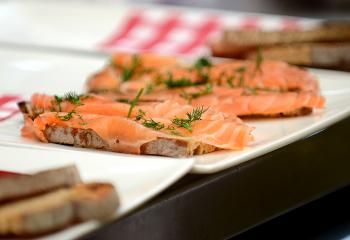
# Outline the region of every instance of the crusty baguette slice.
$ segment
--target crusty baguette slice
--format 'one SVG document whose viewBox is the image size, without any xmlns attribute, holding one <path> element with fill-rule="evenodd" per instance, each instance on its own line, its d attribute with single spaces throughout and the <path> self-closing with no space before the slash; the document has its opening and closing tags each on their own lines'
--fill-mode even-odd
<svg viewBox="0 0 350 240">
<path fill-rule="evenodd" d="M 166 156 L 171 157 L 187 157 L 195 155 L 200 155 L 215 151 L 217 147 L 183 138 L 175 138 L 159 138 L 153 141 L 146 143 L 141 146 L 141 154 Z M 74 146 L 79 147 L 101 149 L 110 151 L 111 150 L 109 146 L 97 133 L 90 129 L 84 129 L 55 126 L 46 126 L 44 133 L 46 138 L 49 142 Z M 27 115 L 33 119 L 37 116 L 36 109 L 33 109 L 29 102 L 20 102 L 18 105 L 23 114 Z"/>
<path fill-rule="evenodd" d="M 69 166 L 41 172 L 31 175 L 9 176 L 11 177 L 0 178 L 0 202 L 7 201 L 18 198 L 21 198 L 38 194 L 46 192 L 63 187 L 70 187 L 82 182 L 79 173 L 77 169 L 74 165 Z"/>
<path fill-rule="evenodd" d="M 276 31 L 247 30 L 231 30 L 227 29 L 223 34 L 223 40 L 227 42 L 233 43 L 237 45 L 248 46 L 270 45 L 279 44 L 297 43 L 314 42 L 335 42 L 350 41 L 350 23 L 343 22 L 345 23 L 330 23 L 321 25 L 317 27 L 305 30 L 299 29 L 294 30 Z"/>
<path fill-rule="evenodd" d="M 58 190 L 31 198 L 9 203 L 0 207 L 0 235 L 8 235 L 27 236 L 41 234 L 56 230 L 73 223 L 94 219 L 105 219 L 114 215 L 119 204 L 119 200 L 113 185 L 105 183 L 91 183 L 89 184 L 80 184 L 75 187 L 58 189 Z"/>
<path fill-rule="evenodd" d="M 276 60 L 285 61 L 289 63 L 294 64 L 309 66 L 322 67 L 339 68 L 346 69 L 350 69 L 350 42 L 346 43 L 307 43 L 299 44 L 277 45 L 263 48 L 262 53 L 265 59 L 269 59 Z M 252 51 L 246 55 L 248 59 L 256 59 L 256 51 Z"/>
<path fill-rule="evenodd" d="M 155 140 L 141 145 L 141 154 L 156 155 L 166 156 L 173 157 L 186 157 L 194 155 L 198 155 L 207 153 L 215 151 L 217 149 L 214 146 L 180 138 L 159 138 Z M 111 150 L 107 143 L 105 143 L 101 137 L 97 133 L 90 129 L 85 129 L 73 128 L 58 126 L 46 126 L 46 129 L 44 131 L 45 136 L 49 142 L 69 145 L 78 146 L 76 147 L 94 148 L 107 150 Z"/>
</svg>

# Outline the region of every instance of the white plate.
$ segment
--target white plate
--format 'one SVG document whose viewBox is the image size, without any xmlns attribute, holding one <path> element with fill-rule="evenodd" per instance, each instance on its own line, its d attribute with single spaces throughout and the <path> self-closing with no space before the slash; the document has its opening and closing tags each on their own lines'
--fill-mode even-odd
<svg viewBox="0 0 350 240">
<path fill-rule="evenodd" d="M 0 164 L 0 170 L 29 174 L 37 171 L 50 169 L 71 164 L 75 164 L 78 168 L 83 180 L 87 182 L 92 181 L 106 181 L 115 185 L 121 200 L 121 204 L 119 209 L 116 213 L 115 218 L 124 215 L 162 191 L 176 181 L 191 169 L 193 162 L 191 159 L 168 159 L 165 161 L 156 157 L 141 157 L 129 155 L 103 155 L 95 153 L 82 151 L 70 151 L 72 152 L 37 149 L 21 147 L 0 146 L 0 150 L 2 157 Z M 44 237 L 46 239 L 72 239 L 82 235 L 99 227 L 101 223 L 92 221 L 80 224 Z"/>
<path fill-rule="evenodd" d="M 322 70 L 312 70 L 319 78 L 323 94 L 326 98 L 326 108 L 309 116 L 290 118 L 268 119 L 256 121 L 246 121 L 250 125 L 256 127 L 254 133 L 255 141 L 242 151 L 221 151 L 201 156 L 194 157 L 195 163 L 192 172 L 197 173 L 210 173 L 222 170 L 279 148 L 299 139 L 306 137 L 350 115 L 350 73 Z M 17 93 L 28 95 L 36 91 L 61 94 L 70 90 L 82 91 L 86 77 L 103 64 L 107 59 L 82 57 L 75 55 L 57 55 L 27 51 L 6 50 L 0 48 L 0 79 L 7 79 L 0 82 L 0 93 Z M 45 144 L 21 138 L 19 132 L 22 125 L 21 116 L 17 116 L 7 121 L 0 123 L 0 144 L 20 146 L 28 146 L 45 149 L 54 149 L 64 151 L 72 151 L 97 152 L 101 155 L 125 156 L 122 154 L 76 148 L 54 144 Z M 138 157 L 147 159 L 146 155 Z M 158 157 L 166 161 L 168 158 Z M 31 64 L 37 62 L 42 64 Z M 38 66 L 42 66 L 39 70 Z"/>
</svg>

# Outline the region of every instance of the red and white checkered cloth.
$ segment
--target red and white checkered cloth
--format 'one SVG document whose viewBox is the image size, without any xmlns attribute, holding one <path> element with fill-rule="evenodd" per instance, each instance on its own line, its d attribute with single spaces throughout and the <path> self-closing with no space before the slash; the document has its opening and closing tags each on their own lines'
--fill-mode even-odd
<svg viewBox="0 0 350 240">
<path fill-rule="evenodd" d="M 296 18 L 259 15 L 251 15 L 234 13 L 230 14 L 218 12 L 187 10 L 180 11 L 176 10 L 152 9 L 132 9 L 125 15 L 126 17 L 122 23 L 118 25 L 117 30 L 97 47 L 106 51 L 136 51 L 134 52 L 147 51 L 158 52 L 166 54 L 180 54 L 203 55 L 209 54 L 209 49 L 207 45 L 208 39 L 226 28 L 235 29 L 253 29 L 257 28 L 270 30 L 283 29 L 293 29 L 307 26 L 314 22 Z"/>
<path fill-rule="evenodd" d="M 7 95 L 0 95 L 0 122 L 5 120 L 13 116 L 19 112 L 19 108 L 17 106 L 17 102 L 21 101 L 22 100 L 21 96 L 17 95 L 11 95 L 5 94 Z"/>
</svg>

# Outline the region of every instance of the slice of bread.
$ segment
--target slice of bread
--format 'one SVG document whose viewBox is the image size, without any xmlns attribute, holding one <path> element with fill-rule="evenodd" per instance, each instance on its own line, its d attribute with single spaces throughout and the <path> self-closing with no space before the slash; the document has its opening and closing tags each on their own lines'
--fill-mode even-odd
<svg viewBox="0 0 350 240">
<path fill-rule="evenodd" d="M 177 138 L 159 138 L 150 142 L 146 143 L 141 146 L 141 154 L 152 155 L 156 155 L 172 157 L 186 157 L 203 154 L 215 151 L 216 147 L 206 144 L 181 138 Z M 111 151 L 111 148 L 109 146 L 97 133 L 90 129 L 85 129 L 73 128 L 58 126 L 46 126 L 44 133 L 47 140 L 52 143 L 56 143 L 70 145 L 78 147 L 90 148 L 94 148 L 106 150 Z"/>
<path fill-rule="evenodd" d="M 278 60 L 287 62 L 293 64 L 308 66 L 322 67 L 344 69 L 350 69 L 350 42 L 346 43 L 303 43 L 297 44 L 279 45 L 262 48 L 262 52 L 264 59 Z M 246 58 L 251 59 L 256 59 L 256 51 L 251 51 L 246 54 Z"/>
<path fill-rule="evenodd" d="M 82 182 L 77 168 L 73 165 L 70 166 L 64 167 L 51 170 L 45 171 L 40 172 L 33 175 L 26 175 L 12 176 L 0 178 L 0 202 L 31 196 L 47 192 L 56 189 L 64 187 L 70 187 Z"/>
<path fill-rule="evenodd" d="M 337 42 L 350 41 L 350 23 L 343 22 L 345 23 L 327 23 L 314 28 L 309 29 L 305 30 L 297 30 L 272 31 L 250 30 L 232 30 L 228 29 L 224 31 L 222 40 L 239 46 L 260 46 L 280 44 L 296 43 L 317 42 Z"/>
<path fill-rule="evenodd" d="M 291 64 L 325 68 L 331 68 L 345 70 L 349 70 L 350 60 L 349 54 L 350 50 L 350 22 L 328 22 L 314 28 L 306 30 L 267 31 L 253 30 L 233 30 L 227 29 L 220 38 L 209 43 L 214 56 L 244 59 L 256 59 L 257 47 L 261 47 L 265 59 L 285 61 Z"/>
<path fill-rule="evenodd" d="M 94 219 L 105 219 L 116 214 L 116 210 L 119 205 L 119 200 L 113 185 L 105 183 L 92 183 L 88 184 L 80 184 L 74 187 L 68 188 L 62 188 L 48 193 L 14 202 L 8 203 L 0 207 L 0 235 L 5 235 L 28 236 L 41 234 L 53 231 L 61 228 L 73 223 Z"/>
</svg>

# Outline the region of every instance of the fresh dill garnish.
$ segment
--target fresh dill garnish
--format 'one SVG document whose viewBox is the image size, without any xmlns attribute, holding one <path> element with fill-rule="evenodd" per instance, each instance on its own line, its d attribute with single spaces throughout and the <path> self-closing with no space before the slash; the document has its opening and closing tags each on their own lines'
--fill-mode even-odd
<svg viewBox="0 0 350 240">
<path fill-rule="evenodd" d="M 141 109 L 139 109 L 138 112 L 139 112 L 135 119 L 137 121 L 143 120 L 142 125 L 148 128 L 151 128 L 158 131 L 164 128 L 165 126 L 164 124 L 156 121 L 151 118 L 150 119 L 146 119 L 145 116 L 146 112 L 145 112 Z"/>
<path fill-rule="evenodd" d="M 77 123 L 80 125 L 87 125 L 87 124 L 84 120 L 82 116 L 79 114 L 77 114 L 78 118 L 82 121 Z"/>
<path fill-rule="evenodd" d="M 110 65 L 113 67 L 121 70 L 121 75 L 122 81 L 126 82 L 127 81 L 131 79 L 135 74 L 138 67 L 141 66 L 141 61 L 140 57 L 136 54 L 132 56 L 130 67 L 117 64 L 112 61 L 111 61 Z"/>
<path fill-rule="evenodd" d="M 191 132 L 192 132 L 192 123 L 195 121 L 201 120 L 203 113 L 207 111 L 209 109 L 204 109 L 204 107 L 200 107 L 193 109 L 193 110 L 190 114 L 189 112 L 185 115 L 187 115 L 187 118 L 183 119 L 184 118 L 179 118 L 175 117 L 172 121 L 173 124 L 179 127 L 185 128 L 186 129 Z"/>
<path fill-rule="evenodd" d="M 244 86 L 244 77 L 242 74 L 239 78 L 239 86 L 242 87 Z"/>
<path fill-rule="evenodd" d="M 260 46 L 257 49 L 257 53 L 256 57 L 255 68 L 254 75 L 256 72 L 260 72 L 261 73 L 262 71 L 261 66 L 263 62 L 263 59 L 262 50 Z"/>
<path fill-rule="evenodd" d="M 54 98 L 58 106 L 59 110 L 60 113 L 61 111 L 61 104 L 63 100 L 62 97 L 60 97 L 56 95 L 55 94 Z"/>
<path fill-rule="evenodd" d="M 117 98 L 119 99 L 115 99 L 115 101 L 122 103 L 130 103 L 130 100 L 127 98 Z"/>
<path fill-rule="evenodd" d="M 151 118 L 152 119 L 147 120 L 149 119 L 143 119 L 145 120 L 141 123 L 146 127 L 149 128 L 151 128 L 158 131 L 164 128 L 165 126 L 164 124 L 159 122 L 155 121 Z"/>
<path fill-rule="evenodd" d="M 177 130 L 176 130 L 174 126 L 168 126 L 167 125 L 166 130 L 168 130 L 171 134 L 179 136 L 184 136 Z"/>
<path fill-rule="evenodd" d="M 199 76 L 201 81 L 199 82 L 203 83 L 207 83 L 209 80 L 209 75 L 205 68 L 208 68 L 212 67 L 212 63 L 208 58 L 202 57 L 195 62 L 195 63 L 193 68 L 197 70 Z"/>
<path fill-rule="evenodd" d="M 146 113 L 141 109 L 139 109 L 138 112 L 139 112 L 137 116 L 136 117 L 136 121 L 138 121 L 142 119 L 144 119 Z"/>
<path fill-rule="evenodd" d="M 212 84 L 208 83 L 207 83 L 204 89 L 198 92 L 192 93 L 187 93 L 186 91 L 182 91 L 180 94 L 181 97 L 187 100 L 188 100 L 189 103 L 191 103 L 191 100 L 195 98 L 197 98 L 201 96 L 209 94 L 213 92 L 213 88 Z"/>
<path fill-rule="evenodd" d="M 68 92 L 64 95 L 63 100 L 69 101 L 71 103 L 75 105 L 82 105 L 81 100 L 80 102 L 80 97 L 77 93 L 70 91 L 72 92 Z"/>
<path fill-rule="evenodd" d="M 127 117 L 130 118 L 131 116 L 132 111 L 134 107 L 135 107 L 138 102 L 140 97 L 142 94 L 144 89 L 142 87 L 138 92 L 134 99 L 130 101 L 130 106 Z"/>
<path fill-rule="evenodd" d="M 150 83 L 146 85 L 145 90 L 145 94 L 149 94 L 149 93 L 153 92 L 154 88 L 154 84 Z"/>
<path fill-rule="evenodd" d="M 71 111 L 64 115 L 59 115 L 58 112 L 56 116 L 59 118 L 59 119 L 63 121 L 67 121 L 71 119 L 76 112 L 74 111 L 75 110 Z"/>
<path fill-rule="evenodd" d="M 202 57 L 198 59 L 197 60 L 194 65 L 194 68 L 198 69 L 202 69 L 204 67 L 210 67 L 212 66 L 212 62 L 207 58 L 206 57 Z"/>
<path fill-rule="evenodd" d="M 242 66 L 237 68 L 236 67 L 235 72 L 240 73 L 244 73 L 246 71 L 246 67 L 244 66 Z"/>
<path fill-rule="evenodd" d="M 188 78 L 184 78 L 175 79 L 174 80 L 173 75 L 170 71 L 168 74 L 168 78 L 164 83 L 166 84 L 167 88 L 177 88 L 181 87 L 194 86 L 195 84 Z"/>
<path fill-rule="evenodd" d="M 230 88 L 233 88 L 234 86 L 233 81 L 235 78 L 235 76 L 229 76 L 226 81 Z"/>
</svg>

